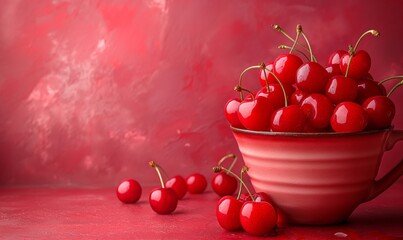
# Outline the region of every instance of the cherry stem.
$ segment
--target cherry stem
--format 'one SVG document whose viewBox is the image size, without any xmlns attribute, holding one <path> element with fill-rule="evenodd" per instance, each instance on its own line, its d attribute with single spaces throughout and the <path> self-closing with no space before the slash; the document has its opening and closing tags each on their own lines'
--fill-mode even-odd
<svg viewBox="0 0 403 240">
<path fill-rule="evenodd" d="M 242 191 L 243 184 L 240 184 L 237 196 L 237 200 L 239 200 L 241 195 Z M 243 180 L 244 172 L 246 172 L 242 170 L 245 168 L 242 168 L 240 174 L 240 179 Z M 244 167 L 246 167 L 245 165 Z"/>
<path fill-rule="evenodd" d="M 218 163 L 218 166 L 222 166 L 220 165 L 226 160 L 230 158 L 233 158 L 233 160 L 229 168 L 227 169 L 231 170 L 232 170 L 232 169 L 234 166 L 237 160 L 237 156 L 235 154 L 229 153 L 231 154 L 228 154 L 220 159 Z"/>
<path fill-rule="evenodd" d="M 162 177 L 159 166 L 153 161 L 151 161 L 150 160 L 149 165 L 155 169 L 158 175 L 162 188 L 165 188 L 165 185 L 163 180 Z"/>
<path fill-rule="evenodd" d="M 265 63 L 261 63 L 260 66 L 260 67 L 265 73 L 266 75 L 266 70 L 274 77 L 279 84 L 282 89 L 283 94 L 284 98 L 285 107 L 288 106 L 287 96 L 286 93 L 285 89 L 283 85 L 277 76 L 269 69 L 263 64 Z M 269 88 L 268 91 L 269 93 Z"/>
<path fill-rule="evenodd" d="M 345 77 L 348 77 L 348 73 L 352 59 L 355 56 L 357 48 L 361 41 L 366 35 L 371 34 L 376 37 L 380 36 L 380 34 L 377 30 L 373 30 L 373 29 L 365 32 L 360 36 L 355 45 L 354 48 L 350 45 L 348 46 L 349 50 L 348 53 L 349 51 L 350 56 L 346 70 Z"/>
<path fill-rule="evenodd" d="M 317 62 L 316 58 L 313 54 L 313 52 L 310 44 L 308 39 L 306 35 L 302 29 L 302 27 L 299 23 L 297 26 L 297 30 L 299 28 L 301 32 L 301 33 L 305 40 L 308 46 L 310 55 L 310 61 L 315 62 Z"/>
<path fill-rule="evenodd" d="M 393 87 L 391 89 L 387 95 L 387 97 L 390 97 L 393 92 L 399 87 L 403 85 L 403 80 L 402 80 L 399 82 Z"/>
<path fill-rule="evenodd" d="M 272 24 L 273 29 L 274 29 L 280 32 L 281 33 L 294 43 L 295 42 L 296 42 L 293 38 L 284 31 L 280 26 L 276 24 Z M 298 45 L 302 47 L 306 50 L 308 51 L 308 50 L 307 46 L 304 45 L 299 42 L 297 42 Z"/>
<path fill-rule="evenodd" d="M 242 86 L 243 77 L 245 73 L 252 69 L 261 68 L 260 65 L 254 65 L 256 66 L 251 66 L 245 69 L 241 74 L 239 79 L 239 83 L 238 86 L 235 87 L 234 90 L 240 92 L 240 100 L 243 101 L 244 99 L 243 95 L 243 91 L 245 91 L 251 94 L 254 101 L 254 94 L 250 91 L 240 86 Z"/>
<path fill-rule="evenodd" d="M 252 200 L 252 201 L 256 201 L 255 200 L 251 192 L 247 186 L 246 185 L 244 181 L 237 175 L 230 170 L 225 168 L 226 167 L 221 166 L 212 167 L 214 172 L 226 171 L 237 179 L 244 187 L 248 193 Z M 247 172 L 248 168 L 245 166 L 244 166 L 241 171 Z"/>
<path fill-rule="evenodd" d="M 379 82 L 378 85 L 381 85 L 388 81 L 392 80 L 397 79 L 403 78 L 403 75 L 399 75 L 397 76 L 392 76 L 384 79 Z"/>
<path fill-rule="evenodd" d="M 301 26 L 299 23 L 296 28 L 296 36 L 293 44 L 291 48 L 289 53 L 291 54 L 293 50 L 294 50 L 299 38 L 302 28 L 301 30 Z"/>
<path fill-rule="evenodd" d="M 310 60 L 308 56 L 303 52 L 298 49 L 297 50 L 296 48 L 292 50 L 295 51 L 299 53 L 305 57 L 308 61 Z M 286 45 L 279 45 L 278 48 L 281 49 L 291 49 L 291 47 Z"/>
</svg>

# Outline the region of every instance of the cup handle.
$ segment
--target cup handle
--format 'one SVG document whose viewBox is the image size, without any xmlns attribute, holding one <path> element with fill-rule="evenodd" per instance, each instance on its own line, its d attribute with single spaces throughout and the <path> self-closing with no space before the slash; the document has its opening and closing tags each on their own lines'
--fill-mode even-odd
<svg viewBox="0 0 403 240">
<path fill-rule="evenodd" d="M 391 170 L 380 179 L 375 181 L 370 192 L 368 196 L 364 201 L 365 202 L 372 200 L 387 189 L 396 181 L 403 175 L 403 159 L 401 159 L 399 163 L 394 166 Z M 403 140 L 403 131 L 401 130 L 394 130 L 390 132 L 389 136 L 385 145 L 385 149 L 383 150 L 387 151 L 391 150 L 396 143 L 401 140 Z"/>
</svg>

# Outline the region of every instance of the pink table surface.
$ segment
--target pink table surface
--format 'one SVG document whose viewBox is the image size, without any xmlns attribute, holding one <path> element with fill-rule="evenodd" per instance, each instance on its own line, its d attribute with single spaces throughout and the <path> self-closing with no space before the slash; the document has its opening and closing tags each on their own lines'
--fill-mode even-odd
<svg viewBox="0 0 403 240">
<path fill-rule="evenodd" d="M 115 186 L 25 186 L 21 187 L 9 186 L 1 186 L 0 191 L 0 239 L 252 239 L 256 238 L 242 232 L 227 232 L 220 228 L 215 217 L 215 207 L 219 197 L 208 188 L 204 194 L 196 195 L 187 194 L 184 199 L 180 201 L 174 214 L 168 215 L 158 215 L 151 210 L 147 199 L 152 187 L 145 187 L 140 201 L 135 204 L 123 204 L 115 197 Z M 345 224 L 326 226 L 280 226 L 274 236 L 266 236 L 270 239 L 403 239 L 403 181 L 400 180 L 389 189 L 373 201 L 360 205 Z"/>
</svg>

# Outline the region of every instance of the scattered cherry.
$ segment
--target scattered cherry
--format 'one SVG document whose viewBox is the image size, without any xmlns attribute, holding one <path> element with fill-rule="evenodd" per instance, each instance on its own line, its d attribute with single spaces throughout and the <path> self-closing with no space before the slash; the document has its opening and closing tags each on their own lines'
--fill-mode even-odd
<svg viewBox="0 0 403 240">
<path fill-rule="evenodd" d="M 177 207 L 178 201 L 178 197 L 176 193 L 173 189 L 169 188 L 166 188 L 161 175 L 160 170 L 158 166 L 154 161 L 150 161 L 149 163 L 151 167 L 153 167 L 156 171 L 160 180 L 161 186 L 161 187 L 153 189 L 150 194 L 149 197 L 149 202 L 151 207 L 156 213 L 161 214 L 169 214 L 173 212 Z"/>
<path fill-rule="evenodd" d="M 206 177 L 198 173 L 194 173 L 186 178 L 187 188 L 188 188 L 188 192 L 192 194 L 199 194 L 204 192 L 207 187 L 207 182 Z"/>
<path fill-rule="evenodd" d="M 243 203 L 239 200 L 232 196 L 223 196 L 219 201 L 216 208 L 216 217 L 219 224 L 222 228 L 228 231 L 236 231 L 242 229 L 239 216 L 240 215 L 240 211 Z"/>
<path fill-rule="evenodd" d="M 118 199 L 124 203 L 135 203 L 140 199 L 142 192 L 142 188 L 140 184 L 137 181 L 133 179 L 128 179 L 121 182 L 116 189 L 116 192 Z"/>
<path fill-rule="evenodd" d="M 269 203 L 265 201 L 258 202 L 254 201 L 246 201 L 242 206 L 240 214 L 240 221 L 243 229 L 248 233 L 254 235 L 261 236 L 266 235 L 273 231 L 277 224 L 277 214 L 275 208 Z"/>
<path fill-rule="evenodd" d="M 220 172 L 215 174 L 212 178 L 211 184 L 213 191 L 219 195 L 220 196 L 233 195 L 238 187 L 238 183 L 236 178 L 231 175 L 227 172 L 222 171 Z M 232 154 L 229 154 L 220 159 L 218 163 L 219 166 L 226 160 L 230 158 L 234 159 L 229 169 L 230 170 L 232 169 L 237 159 L 236 155 Z"/>
<path fill-rule="evenodd" d="M 183 199 L 187 192 L 187 185 L 185 179 L 181 176 L 178 175 L 170 179 L 165 183 L 165 187 L 168 188 L 173 189 L 177 195 L 178 199 Z"/>
</svg>

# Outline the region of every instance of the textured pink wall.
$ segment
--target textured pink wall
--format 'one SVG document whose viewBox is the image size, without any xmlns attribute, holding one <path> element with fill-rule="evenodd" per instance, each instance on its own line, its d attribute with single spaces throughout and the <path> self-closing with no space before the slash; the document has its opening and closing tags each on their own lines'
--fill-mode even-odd
<svg viewBox="0 0 403 240">
<path fill-rule="evenodd" d="M 0 184 L 78 183 L 113 183 L 125 177 L 133 176 L 145 183 L 156 182 L 156 176 L 146 163 L 151 159 L 156 160 L 172 174 L 180 173 L 185 176 L 195 171 L 210 175 L 210 167 L 223 155 L 229 152 L 238 153 L 236 144 L 224 118 L 223 106 L 228 98 L 237 95 L 232 89 L 243 69 L 250 65 L 273 59 L 282 52 L 275 47 L 280 44 L 289 42 L 280 34 L 270 29 L 270 24 L 277 23 L 293 35 L 296 23 L 301 23 L 310 40 L 319 61 L 324 63 L 331 52 L 353 43 L 362 32 L 374 27 L 382 33 L 380 38 L 365 39 L 361 46 L 371 54 L 373 65 L 371 73 L 378 80 L 391 75 L 403 74 L 403 26 L 403 1 L 346 1 L 289 1 L 190 1 L 150 0 L 128 1 L 4 0 L 0 6 Z M 403 88 L 391 97 L 397 105 L 396 128 L 403 129 Z M 402 142 L 385 156 L 393 160 L 382 166 L 382 172 L 403 156 Z"/>
</svg>

